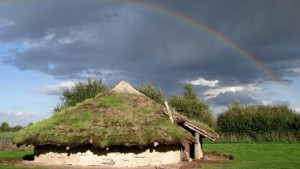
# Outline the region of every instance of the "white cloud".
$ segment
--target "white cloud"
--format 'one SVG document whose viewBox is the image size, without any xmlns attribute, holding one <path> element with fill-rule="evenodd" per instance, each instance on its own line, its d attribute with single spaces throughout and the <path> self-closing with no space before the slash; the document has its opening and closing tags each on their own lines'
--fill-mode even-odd
<svg viewBox="0 0 300 169">
<path fill-rule="evenodd" d="M 289 102 L 288 101 L 274 100 L 276 101 L 268 100 L 263 100 L 259 102 L 261 103 L 261 104 L 266 106 L 270 105 L 268 106 L 280 106 L 289 105 Z"/>
<path fill-rule="evenodd" d="M 273 105 L 273 102 L 269 100 L 263 100 L 262 99 L 261 104 L 266 106 L 267 105 Z"/>
<path fill-rule="evenodd" d="M 53 38 L 56 36 L 54 35 L 56 34 L 51 33 L 47 34 L 43 39 L 46 41 L 50 41 L 54 39 Z"/>
<path fill-rule="evenodd" d="M 0 116 L 9 117 L 9 116 L 13 116 L 14 113 L 10 112 L 0 112 Z"/>
<path fill-rule="evenodd" d="M 34 90 L 35 93 L 46 95 L 60 95 L 63 89 L 68 88 L 68 89 L 72 88 L 75 84 L 75 82 L 71 81 L 66 81 L 55 85 L 49 85 L 42 87 L 44 88 Z"/>
<path fill-rule="evenodd" d="M 253 94 L 259 91 L 260 89 L 259 87 L 255 87 L 251 85 L 245 85 L 247 86 L 242 86 L 226 87 L 221 87 L 219 88 L 206 90 L 203 94 L 204 95 L 204 99 L 207 100 L 211 98 L 215 98 L 216 97 L 220 94 L 228 92 L 237 93 L 242 93 Z"/>
<path fill-rule="evenodd" d="M 14 25 L 14 22 L 9 20 L 1 19 L 0 20 L 0 28 L 3 28 L 8 27 Z"/>
<path fill-rule="evenodd" d="M 64 45 L 65 44 L 69 44 L 74 42 L 76 40 L 69 37 L 64 37 L 59 39 L 58 40 L 59 43 Z"/>
<path fill-rule="evenodd" d="M 108 76 L 111 77 L 116 74 L 119 73 L 119 72 L 115 70 L 103 69 L 88 69 L 84 71 L 79 74 L 81 76 L 79 77 L 87 78 L 91 78 L 91 77 L 104 79 Z M 102 76 L 99 76 L 100 75 Z M 97 77 L 98 76 L 100 77 Z"/>
<path fill-rule="evenodd" d="M 51 32 L 46 34 L 45 36 L 38 40 L 28 40 L 23 42 L 23 44 L 26 48 L 39 47 L 48 47 L 52 45 L 65 45 L 73 43 L 77 41 L 83 41 L 87 43 L 92 41 L 94 38 L 92 33 L 89 33 L 72 30 L 69 35 L 62 36 L 60 37 L 55 34 Z"/>
<path fill-rule="evenodd" d="M 56 34 L 50 33 L 49 33 L 45 35 L 41 40 L 31 41 L 30 40 L 26 41 L 23 42 L 23 46 L 27 48 L 37 47 L 48 46 L 49 46 L 49 43 L 54 39 L 55 35 Z"/>
<path fill-rule="evenodd" d="M 30 115 L 26 113 L 22 112 L 0 112 L 0 116 L 6 117 L 10 117 L 21 118 L 22 119 L 30 117 Z"/>
<path fill-rule="evenodd" d="M 27 114 L 23 112 L 17 112 L 15 115 L 16 117 L 21 118 L 23 119 L 28 117 L 28 114 Z"/>
<path fill-rule="evenodd" d="M 45 118 L 45 117 L 39 115 L 41 114 L 36 114 L 21 112 L 22 111 L 18 112 L 0 112 L 1 121 L 6 122 L 11 126 L 21 125 L 25 126 L 30 122 L 34 122 L 39 121 Z"/>
<path fill-rule="evenodd" d="M 300 107 L 296 107 L 295 110 L 297 113 L 300 113 Z"/>
<path fill-rule="evenodd" d="M 210 81 L 205 79 L 201 77 L 200 77 L 196 80 L 189 81 L 187 82 L 193 85 L 201 86 L 216 87 L 219 82 L 218 80 L 214 80 Z"/>
<path fill-rule="evenodd" d="M 287 71 L 295 73 L 300 74 L 300 67 L 296 68 L 288 69 Z"/>
</svg>

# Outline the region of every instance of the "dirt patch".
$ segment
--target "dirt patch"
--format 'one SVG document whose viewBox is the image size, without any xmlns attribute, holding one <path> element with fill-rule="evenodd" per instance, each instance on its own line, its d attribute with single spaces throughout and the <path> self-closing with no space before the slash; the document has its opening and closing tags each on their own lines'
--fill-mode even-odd
<svg viewBox="0 0 300 169">
<path fill-rule="evenodd" d="M 97 169 L 100 167 L 98 166 L 77 166 L 63 165 L 65 166 L 57 165 L 47 165 L 37 164 L 31 161 L 24 161 L 20 159 L 10 159 L 8 160 L 0 160 L 0 166 L 10 166 L 30 168 L 39 167 L 50 169 Z M 222 161 L 218 161 L 200 160 L 195 160 L 191 162 L 184 162 L 173 164 L 164 165 L 150 166 L 141 167 L 133 168 L 115 168 L 118 169 L 192 169 L 196 167 L 198 167 L 204 164 L 221 164 L 224 162 Z M 115 169 L 111 167 L 102 167 L 101 165 L 101 169 Z"/>
<path fill-rule="evenodd" d="M 210 152 L 206 153 L 204 153 L 204 160 L 211 161 L 217 161 L 232 160 L 234 157 L 232 155 L 226 154 L 221 154 Z"/>
<path fill-rule="evenodd" d="M 27 161 L 20 159 L 8 159 L 6 160 L 0 160 L 0 167 L 3 166 L 11 166 L 20 167 L 31 168 L 40 167 L 50 169 L 92 169 L 99 169 L 97 168 L 106 169 L 181 169 L 181 167 L 185 164 L 183 163 L 172 164 L 164 165 L 151 166 L 139 167 L 121 168 L 106 167 L 100 166 L 102 167 L 96 166 L 80 166 L 62 165 L 46 165 L 38 164 L 32 161 Z M 188 168 L 183 167 L 183 168 L 188 169 Z"/>
<path fill-rule="evenodd" d="M 16 164 L 18 164 L 23 163 L 23 159 L 0 159 L 0 168 L 3 166 L 16 166 Z"/>
<path fill-rule="evenodd" d="M 233 155 L 221 154 L 210 152 L 205 152 L 204 154 L 204 158 L 200 160 L 194 160 L 191 162 L 182 162 L 182 166 L 178 169 L 192 169 L 198 167 L 196 168 L 201 168 L 202 165 L 207 165 L 212 164 L 210 165 L 220 164 L 225 165 L 226 163 L 226 161 L 233 159 Z"/>
</svg>

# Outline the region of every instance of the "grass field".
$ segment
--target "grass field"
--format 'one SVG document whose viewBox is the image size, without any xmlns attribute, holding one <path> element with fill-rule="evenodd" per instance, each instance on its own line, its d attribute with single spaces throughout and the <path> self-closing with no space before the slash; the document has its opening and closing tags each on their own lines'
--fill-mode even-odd
<svg viewBox="0 0 300 169">
<path fill-rule="evenodd" d="M 18 167 L 10 166 L 1 164 L 2 160 L 18 159 L 22 159 L 24 156 L 28 155 L 33 154 L 33 150 L 27 150 L 27 151 L 11 152 L 0 152 L 0 169 L 25 169 L 27 168 Z"/>
<path fill-rule="evenodd" d="M 33 154 L 33 150 L 27 150 L 27 151 L 11 152 L 0 152 L 0 159 L 22 159 L 22 157 L 26 155 Z"/>
<path fill-rule="evenodd" d="M 206 163 L 194 168 L 195 169 L 258 169 L 296 169 L 300 167 L 300 143 L 290 144 L 268 143 L 218 143 L 214 144 L 204 144 L 204 152 L 211 152 L 234 155 L 234 159 L 219 163 Z M 7 159 L 21 159 L 25 155 L 33 154 L 33 150 L 17 152 L 0 152 L 0 160 Z M 1 163 L 0 168 L 4 168 L 15 169 L 15 167 L 1 166 Z"/>
<path fill-rule="evenodd" d="M 16 132 L 0 132 L 0 138 L 6 138 L 15 136 Z"/>
<path fill-rule="evenodd" d="M 300 143 L 290 144 L 266 143 L 230 143 L 224 144 L 226 143 L 218 144 L 204 144 L 204 151 L 211 152 L 215 152 L 219 153 L 230 154 L 234 156 L 234 159 L 221 164 L 206 164 L 201 166 L 196 168 L 198 169 L 206 168 L 209 169 L 255 169 L 295 169 L 300 168 Z"/>
</svg>

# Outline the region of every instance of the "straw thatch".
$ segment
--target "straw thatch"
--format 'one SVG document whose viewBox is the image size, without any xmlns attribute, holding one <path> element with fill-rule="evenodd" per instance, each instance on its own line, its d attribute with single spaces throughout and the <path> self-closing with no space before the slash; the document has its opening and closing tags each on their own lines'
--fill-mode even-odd
<svg viewBox="0 0 300 169">
<path fill-rule="evenodd" d="M 90 144 L 96 147 L 102 148 L 110 146 L 130 146 L 134 145 L 143 147 L 157 141 L 162 144 L 174 144 L 184 142 L 193 142 L 194 139 L 192 135 L 177 124 L 170 121 L 165 107 L 161 105 L 135 90 L 125 82 L 121 82 L 117 87 L 107 92 L 98 94 L 95 98 L 89 99 L 72 107 L 55 114 L 51 117 L 42 121 L 29 126 L 17 133 L 13 141 L 19 145 L 25 144 L 38 145 L 51 145 L 75 147 Z M 180 115 L 174 111 L 172 112 L 175 122 L 183 124 L 190 121 L 185 117 Z M 194 125 L 208 132 L 213 137 L 217 137 L 215 132 L 199 123 L 193 122 Z"/>
</svg>

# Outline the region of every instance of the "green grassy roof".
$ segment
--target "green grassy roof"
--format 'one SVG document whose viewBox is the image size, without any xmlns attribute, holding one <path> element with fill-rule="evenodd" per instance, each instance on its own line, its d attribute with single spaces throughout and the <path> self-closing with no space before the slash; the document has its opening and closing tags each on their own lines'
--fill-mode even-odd
<svg viewBox="0 0 300 169">
<path fill-rule="evenodd" d="M 73 147 L 82 145 L 91 144 L 96 147 L 104 147 L 120 145 L 132 146 L 130 145 L 146 146 L 156 141 L 163 144 L 173 144 L 185 141 L 190 142 L 194 140 L 193 136 L 175 123 L 171 122 L 166 112 L 166 108 L 158 103 L 143 95 L 124 93 L 119 93 L 111 91 L 99 94 L 94 98 L 86 100 L 83 102 L 53 115 L 49 118 L 29 126 L 18 132 L 14 138 L 14 143 L 20 145 L 24 144 L 43 145 L 47 144 Z M 174 121 L 189 121 L 186 117 L 180 115 L 173 111 Z M 198 122 L 196 125 L 203 128 Z M 204 129 L 209 129 L 206 125 Z"/>
</svg>

